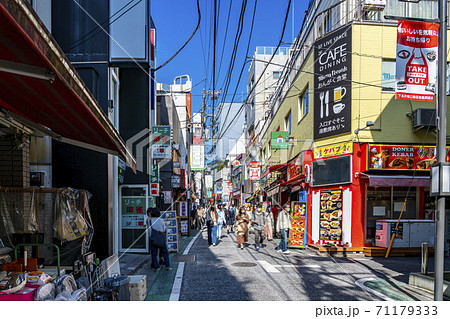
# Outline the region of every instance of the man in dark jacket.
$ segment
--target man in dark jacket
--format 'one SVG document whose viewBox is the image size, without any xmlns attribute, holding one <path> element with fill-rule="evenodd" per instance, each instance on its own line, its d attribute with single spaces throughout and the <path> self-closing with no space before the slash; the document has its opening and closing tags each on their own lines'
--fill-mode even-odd
<svg viewBox="0 0 450 319">
<path fill-rule="evenodd" d="M 257 251 L 261 248 L 263 248 L 263 238 L 264 226 L 266 223 L 266 219 L 264 214 L 262 211 L 262 206 L 263 205 L 259 204 L 256 207 L 256 211 L 253 212 L 252 224 L 253 224 L 255 235 L 255 246 Z"/>
</svg>

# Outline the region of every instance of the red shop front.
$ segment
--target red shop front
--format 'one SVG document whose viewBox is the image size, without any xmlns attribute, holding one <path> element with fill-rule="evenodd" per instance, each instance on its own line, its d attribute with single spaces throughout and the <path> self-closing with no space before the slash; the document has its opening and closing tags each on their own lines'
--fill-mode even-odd
<svg viewBox="0 0 450 319">
<path fill-rule="evenodd" d="M 314 158 L 312 163 L 311 198 L 310 219 L 311 229 L 308 244 L 324 245 L 330 243 L 340 246 L 352 247 L 375 246 L 375 238 L 376 222 L 381 219 L 398 219 L 406 198 L 406 204 L 401 219 L 426 219 L 431 218 L 433 199 L 429 195 L 429 169 L 434 160 L 434 146 L 375 144 L 343 143 L 314 149 Z"/>
</svg>

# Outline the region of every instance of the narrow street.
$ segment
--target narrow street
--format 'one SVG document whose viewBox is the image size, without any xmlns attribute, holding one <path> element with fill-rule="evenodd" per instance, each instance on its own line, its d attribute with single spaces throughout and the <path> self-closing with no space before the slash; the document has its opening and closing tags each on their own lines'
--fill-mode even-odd
<svg viewBox="0 0 450 319">
<path fill-rule="evenodd" d="M 352 301 L 364 300 L 369 301 L 389 300 L 362 289 L 356 284 L 356 280 L 371 279 L 376 279 L 378 290 L 385 290 L 384 295 L 393 300 L 422 300 L 426 299 L 408 290 L 405 283 L 392 278 L 404 279 L 404 274 L 392 269 L 387 265 L 383 266 L 363 257 L 355 259 L 351 258 L 335 258 L 324 256 L 319 256 L 306 250 L 291 250 L 291 254 L 287 255 L 282 254 L 275 250 L 276 243 L 265 241 L 263 249 L 256 251 L 254 247 L 254 236 L 250 235 L 246 248 L 242 250 L 236 247 L 236 234 L 227 235 L 225 230 L 222 240 L 215 246 L 208 246 L 206 230 L 202 230 L 187 254 L 192 261 L 185 263 L 179 301 L 219 301 L 223 300 L 246 301 L 300 301 L 304 300 L 315 301 L 319 300 Z M 405 260 L 397 263 L 394 258 L 391 262 L 398 267 L 406 267 Z M 410 267 L 416 264 L 410 262 Z"/>
</svg>

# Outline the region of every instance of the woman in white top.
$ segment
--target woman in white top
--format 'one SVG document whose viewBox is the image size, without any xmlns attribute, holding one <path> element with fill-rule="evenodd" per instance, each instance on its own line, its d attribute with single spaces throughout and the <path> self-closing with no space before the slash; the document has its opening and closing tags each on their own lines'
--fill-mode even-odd
<svg viewBox="0 0 450 319">
<path fill-rule="evenodd" d="M 223 209 L 222 204 L 219 204 L 218 207 L 218 211 L 217 230 L 217 237 L 219 240 L 222 236 L 222 229 L 224 226 L 226 222 L 225 217 L 225 213 Z"/>
<path fill-rule="evenodd" d="M 168 251 L 166 241 L 166 228 L 164 220 L 161 216 L 159 208 L 155 207 L 156 208 L 148 208 L 147 213 L 150 212 L 151 218 L 149 221 L 150 232 L 156 231 L 160 232 L 164 234 L 164 246 L 160 247 L 154 246 L 150 239 L 150 245 L 152 261 L 152 267 L 155 271 L 160 269 L 159 264 L 157 258 L 158 254 L 158 250 L 160 250 L 160 256 L 163 256 L 165 266 L 167 270 L 171 270 Z"/>
</svg>

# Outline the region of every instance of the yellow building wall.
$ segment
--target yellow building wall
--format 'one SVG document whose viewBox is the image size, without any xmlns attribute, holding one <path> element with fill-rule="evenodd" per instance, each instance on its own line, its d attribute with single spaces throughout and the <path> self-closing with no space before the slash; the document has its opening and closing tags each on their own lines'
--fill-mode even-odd
<svg viewBox="0 0 450 319">
<path fill-rule="evenodd" d="M 395 93 L 381 91 L 382 77 L 382 59 L 396 60 L 396 25 L 358 24 L 353 24 L 352 31 L 352 128 L 350 133 L 318 140 L 313 143 L 307 141 L 313 139 L 314 86 L 314 61 L 313 48 L 309 53 L 298 74 L 262 139 L 264 148 L 268 149 L 271 132 L 277 129 L 284 130 L 284 120 L 289 111 L 291 112 L 291 134 L 294 138 L 294 145 L 289 146 L 289 150 L 272 150 L 272 156 L 266 159 L 266 163 L 283 163 L 293 158 L 303 149 L 308 149 L 350 141 L 364 143 L 370 142 L 403 144 L 407 143 L 422 144 L 436 144 L 436 135 L 431 129 L 426 135 L 426 129 L 421 129 L 414 133 L 412 127 L 412 119 L 406 115 L 419 108 L 434 108 L 436 103 L 401 100 L 395 100 Z M 299 96 L 308 85 L 309 91 L 309 112 L 303 119 L 299 120 Z M 355 134 L 354 130 L 364 128 L 367 121 L 372 121 L 376 124 Z"/>
</svg>

